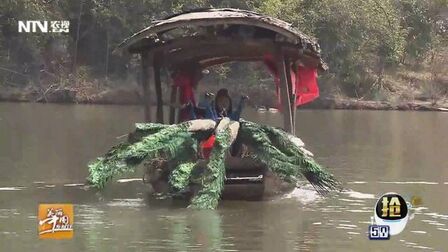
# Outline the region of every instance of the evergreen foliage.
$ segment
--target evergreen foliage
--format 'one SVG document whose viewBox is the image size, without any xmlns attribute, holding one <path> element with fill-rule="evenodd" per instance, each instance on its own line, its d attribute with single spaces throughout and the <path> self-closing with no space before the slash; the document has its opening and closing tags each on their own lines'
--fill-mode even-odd
<svg viewBox="0 0 448 252">
<path fill-rule="evenodd" d="M 114 1 L 92 0 L 73 1 L 3 0 L 0 4 L 0 22 L 2 26 L 0 34 L 0 85 L 20 87 L 30 84 L 37 87 L 48 84 L 74 85 L 73 76 L 91 82 L 105 78 L 128 85 L 131 76 L 136 76 L 139 70 L 136 59 L 126 54 L 118 55 L 110 53 L 124 38 L 146 27 L 153 21 L 187 10 L 212 7 L 219 8 L 228 7 L 246 9 L 276 17 L 291 23 L 305 33 L 316 37 L 321 45 L 323 55 L 330 68 L 329 72 L 322 74 L 321 85 L 322 91 L 330 90 L 336 86 L 345 94 L 351 96 L 362 96 L 367 93 L 375 91 L 372 86 L 381 86 L 383 71 L 393 72 L 395 68 L 403 64 L 410 68 L 425 63 L 424 59 L 438 51 L 446 49 L 448 24 L 446 13 L 448 8 L 448 0 L 253 0 L 247 1 L 225 0 L 174 0 L 170 1 L 154 0 L 118 0 Z M 231 78 L 233 83 L 253 83 L 260 86 L 260 76 L 266 76 L 266 69 L 238 64 L 231 69 L 224 67 L 215 67 L 211 74 L 220 82 Z M 18 33 L 17 25 L 19 20 L 70 20 L 70 33 Z"/>
<path fill-rule="evenodd" d="M 288 181 L 296 182 L 299 176 L 305 177 L 315 188 L 319 193 L 323 194 L 328 191 L 340 189 L 340 185 L 334 177 L 317 163 L 316 163 L 312 157 L 308 155 L 305 149 L 296 145 L 291 139 L 285 131 L 270 126 L 254 124 L 253 122 L 243 121 L 240 130 L 240 136 L 244 142 L 251 142 L 250 146 L 254 148 L 255 152 L 255 157 L 260 161 L 266 164 L 275 174 Z"/>
<path fill-rule="evenodd" d="M 169 177 L 169 183 L 175 192 L 176 191 L 182 192 L 187 190 L 189 185 L 193 170 L 195 167 L 196 163 L 192 162 L 188 162 L 186 163 L 182 163 L 180 164 L 174 169 Z"/>
<path fill-rule="evenodd" d="M 217 207 L 225 183 L 225 159 L 231 145 L 237 133 L 239 140 L 254 151 L 253 158 L 264 164 L 275 174 L 285 181 L 296 183 L 300 177 L 307 179 L 321 195 L 328 191 L 340 189 L 340 185 L 332 175 L 315 162 L 302 145 L 294 141 L 294 137 L 280 129 L 247 121 L 232 122 L 226 117 L 216 127 L 207 120 L 194 120 L 175 125 L 166 125 L 153 123 L 137 124 L 135 132 L 131 133 L 127 143 L 122 143 L 114 147 L 106 154 L 90 164 L 88 182 L 101 190 L 112 177 L 128 172 L 134 171 L 135 167 L 146 160 L 162 159 L 167 161 L 174 168 L 167 168 L 169 175 L 167 181 L 173 194 L 182 194 L 189 191 L 191 185 L 195 185 L 198 190 L 194 192 L 189 207 L 199 209 L 213 209 Z M 199 166 L 197 157 L 198 143 L 212 134 L 213 128 L 216 140 L 209 159 L 205 167 Z"/>
<path fill-rule="evenodd" d="M 209 161 L 200 181 L 201 190 L 192 198 L 190 207 L 201 209 L 214 209 L 217 207 L 219 199 L 224 188 L 225 174 L 225 157 L 231 144 L 231 137 L 230 130 L 228 126 L 222 130 L 218 130 L 216 133 L 216 139 Z"/>
</svg>

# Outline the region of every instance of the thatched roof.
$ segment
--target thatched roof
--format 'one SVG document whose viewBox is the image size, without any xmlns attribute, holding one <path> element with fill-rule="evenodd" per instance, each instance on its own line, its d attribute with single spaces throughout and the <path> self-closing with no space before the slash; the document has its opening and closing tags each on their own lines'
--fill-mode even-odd
<svg viewBox="0 0 448 252">
<path fill-rule="evenodd" d="M 309 63 L 325 69 L 325 65 L 320 58 L 320 48 L 315 39 L 304 34 L 288 23 L 275 18 L 244 10 L 225 8 L 227 9 L 205 9 L 189 11 L 154 22 L 149 26 L 126 39 L 118 47 L 122 49 L 126 49 L 132 53 L 150 52 L 158 55 L 163 64 L 177 64 L 182 61 L 186 61 L 190 58 L 206 65 L 211 65 L 236 60 L 259 60 L 262 55 L 278 47 L 282 47 L 285 54 L 292 59 L 304 58 L 308 62 L 315 62 Z"/>
</svg>

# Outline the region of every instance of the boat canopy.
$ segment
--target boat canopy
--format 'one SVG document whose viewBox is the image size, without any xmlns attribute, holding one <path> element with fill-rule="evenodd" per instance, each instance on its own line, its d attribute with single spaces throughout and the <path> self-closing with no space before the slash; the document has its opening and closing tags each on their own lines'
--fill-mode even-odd
<svg viewBox="0 0 448 252">
<path fill-rule="evenodd" d="M 202 69 L 219 64 L 236 61 L 263 61 L 274 77 L 278 100 L 278 105 L 284 116 L 284 130 L 294 134 L 296 107 L 312 101 L 320 95 L 317 84 L 317 70 L 326 70 L 327 66 L 321 59 L 320 48 L 315 39 L 302 33 L 290 24 L 279 19 L 244 10 L 226 8 L 222 9 L 212 9 L 208 8 L 189 11 L 168 17 L 162 20 L 154 21 L 147 27 L 124 40 L 118 47 L 117 50 L 141 55 L 142 73 L 142 83 L 146 121 L 151 121 L 151 97 L 149 83 L 154 82 L 157 108 L 156 113 L 157 122 L 164 122 L 163 102 L 160 73 L 162 68 L 171 70 L 172 83 L 171 87 L 170 104 L 190 102 L 194 104 L 193 89 L 199 81 Z M 171 105 L 168 118 L 169 123 L 179 122 L 179 109 Z"/>
<path fill-rule="evenodd" d="M 276 55 L 279 51 L 292 62 L 299 60 L 301 64 L 313 68 L 326 69 L 326 65 L 321 59 L 319 46 L 315 39 L 304 34 L 290 24 L 279 19 L 244 10 L 226 8 L 224 9 L 199 9 L 171 16 L 163 20 L 153 21 L 151 25 L 138 32 L 124 40 L 119 46 L 120 49 L 125 49 L 132 53 L 142 53 L 146 52 L 153 55 L 159 65 L 171 68 L 190 62 L 198 63 L 203 68 L 214 65 L 234 61 L 262 61 L 267 54 Z"/>
</svg>

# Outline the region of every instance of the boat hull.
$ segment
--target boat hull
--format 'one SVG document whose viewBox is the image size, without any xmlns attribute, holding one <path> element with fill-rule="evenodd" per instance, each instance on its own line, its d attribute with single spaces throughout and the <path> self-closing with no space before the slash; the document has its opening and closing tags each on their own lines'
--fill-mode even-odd
<svg viewBox="0 0 448 252">
<path fill-rule="evenodd" d="M 270 199 L 277 196 L 281 195 L 293 190 L 296 185 L 283 181 L 270 171 L 263 165 L 250 158 L 233 157 L 229 155 L 226 159 L 226 178 L 223 192 L 222 193 L 222 199 L 227 200 L 249 200 L 249 201 Z M 168 175 L 161 172 L 154 172 L 153 168 L 147 166 L 144 181 L 150 185 L 154 193 L 169 193 Z M 188 191 L 185 195 L 187 197 L 192 197 L 199 189 L 197 185 L 191 185 Z M 201 160 L 198 165 L 206 165 L 206 160 Z"/>
</svg>

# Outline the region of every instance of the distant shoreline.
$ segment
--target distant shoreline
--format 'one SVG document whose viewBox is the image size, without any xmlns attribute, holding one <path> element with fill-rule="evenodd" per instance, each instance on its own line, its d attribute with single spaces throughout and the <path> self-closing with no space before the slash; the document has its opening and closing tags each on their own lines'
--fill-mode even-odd
<svg viewBox="0 0 448 252">
<path fill-rule="evenodd" d="M 380 101 L 362 100 L 342 98 L 324 98 L 319 99 L 314 102 L 304 106 L 303 108 L 316 109 L 326 109 L 361 110 L 381 110 L 385 111 L 389 110 L 404 111 L 433 111 L 448 112 L 448 102 L 439 103 L 435 104 L 429 101 L 414 100 L 410 101 L 406 101 L 394 103 L 387 101 Z"/>
<path fill-rule="evenodd" d="M 47 95 L 46 97 L 36 94 L 22 90 L 16 89 L 14 90 L 0 91 L 0 102 L 15 102 L 38 103 L 73 104 L 111 105 L 141 105 L 143 102 L 141 95 L 137 90 L 131 89 L 111 89 L 105 90 L 97 94 L 92 95 L 88 98 L 78 97 L 74 91 L 67 89 L 62 89 Z M 393 103 L 386 101 L 379 101 L 363 100 L 348 98 L 320 97 L 315 101 L 300 107 L 300 109 L 323 109 L 346 110 L 381 110 L 385 111 L 389 110 L 404 111 L 433 111 L 448 112 L 448 100 L 434 104 L 429 101 L 416 100 Z"/>
</svg>

